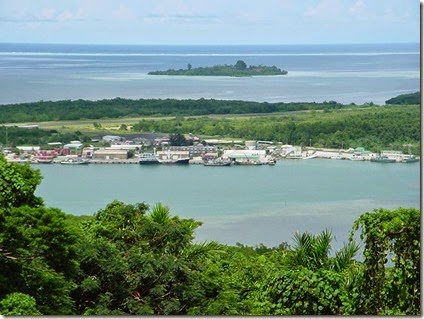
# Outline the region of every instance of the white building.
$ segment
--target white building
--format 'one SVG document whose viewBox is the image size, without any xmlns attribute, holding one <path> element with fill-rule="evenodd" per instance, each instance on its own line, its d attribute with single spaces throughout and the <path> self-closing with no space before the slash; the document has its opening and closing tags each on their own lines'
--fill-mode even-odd
<svg viewBox="0 0 424 319">
<path fill-rule="evenodd" d="M 17 146 L 16 148 L 20 150 L 20 151 L 27 152 L 31 152 L 38 151 L 36 152 L 40 151 L 40 146 Z"/>
</svg>

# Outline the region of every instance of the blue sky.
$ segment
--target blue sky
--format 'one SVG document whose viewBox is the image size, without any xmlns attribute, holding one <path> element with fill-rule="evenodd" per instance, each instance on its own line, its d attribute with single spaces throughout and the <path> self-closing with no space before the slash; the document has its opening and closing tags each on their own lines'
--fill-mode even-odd
<svg viewBox="0 0 424 319">
<path fill-rule="evenodd" d="M 0 0 L 0 42 L 49 43 L 145 44 L 277 44 L 366 43 L 420 42 L 420 2 L 416 0 Z"/>
</svg>

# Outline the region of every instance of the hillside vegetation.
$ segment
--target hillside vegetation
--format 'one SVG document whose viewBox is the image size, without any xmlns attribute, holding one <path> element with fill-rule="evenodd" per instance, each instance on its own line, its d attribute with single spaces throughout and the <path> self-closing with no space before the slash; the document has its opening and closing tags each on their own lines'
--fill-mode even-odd
<svg viewBox="0 0 424 319">
<path fill-rule="evenodd" d="M 411 104 L 420 104 L 421 102 L 421 97 L 420 92 L 414 92 L 416 93 L 404 94 L 400 95 L 396 97 L 390 99 L 385 102 L 385 103 L 390 105 L 397 104 L 404 104 L 402 105 Z"/>
</svg>

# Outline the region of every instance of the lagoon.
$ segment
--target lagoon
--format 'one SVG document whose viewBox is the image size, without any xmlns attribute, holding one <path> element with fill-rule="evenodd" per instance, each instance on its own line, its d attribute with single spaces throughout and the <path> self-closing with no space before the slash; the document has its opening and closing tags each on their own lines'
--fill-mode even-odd
<svg viewBox="0 0 424 319">
<path fill-rule="evenodd" d="M 290 242 L 295 231 L 318 233 L 325 229 L 331 229 L 336 237 L 335 247 L 342 246 L 354 221 L 363 213 L 378 208 L 420 207 L 420 163 L 404 164 L 400 163 L 390 164 L 335 160 L 315 159 L 311 160 L 279 160 L 275 166 L 206 167 L 199 165 L 176 166 L 110 165 L 65 166 L 53 164 L 32 166 L 41 171 L 44 178 L 36 193 L 43 198 L 47 206 L 60 208 L 66 213 L 78 215 L 92 215 L 115 199 L 130 204 L 144 201 L 151 205 L 161 202 L 170 207 L 171 214 L 184 218 L 193 218 L 204 223 L 196 233 L 196 241 L 214 240 L 227 244 L 241 243 L 247 245 L 256 245 L 262 243 L 268 246 L 275 246 L 283 242 Z"/>
<path fill-rule="evenodd" d="M 370 102 L 381 104 L 396 95 L 420 91 L 420 43 L 400 44 L 349 44 L 327 45 L 234 45 L 166 46 L 156 45 L 146 46 L 104 45 L 16 44 L 0 43 L 0 86 L 2 90 L 0 104 L 69 99 L 88 99 L 93 100 L 118 97 L 137 99 L 141 98 L 214 99 L 278 102 L 320 102 L 333 100 L 347 104 L 352 103 L 361 104 Z M 232 65 L 240 58 L 248 65 L 265 65 L 274 66 L 288 71 L 288 75 L 276 76 L 261 76 L 245 78 L 168 76 L 149 76 L 150 71 L 186 68 L 190 62 L 193 68 L 227 64 Z"/>
</svg>

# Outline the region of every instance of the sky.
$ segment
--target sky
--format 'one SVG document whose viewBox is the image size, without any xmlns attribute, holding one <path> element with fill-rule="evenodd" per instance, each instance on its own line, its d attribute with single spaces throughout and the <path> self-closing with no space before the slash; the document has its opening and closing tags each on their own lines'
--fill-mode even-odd
<svg viewBox="0 0 424 319">
<path fill-rule="evenodd" d="M 416 0 L 0 0 L 0 42 L 43 43 L 130 44 L 297 44 L 384 43 L 420 42 L 420 1 Z"/>
</svg>

